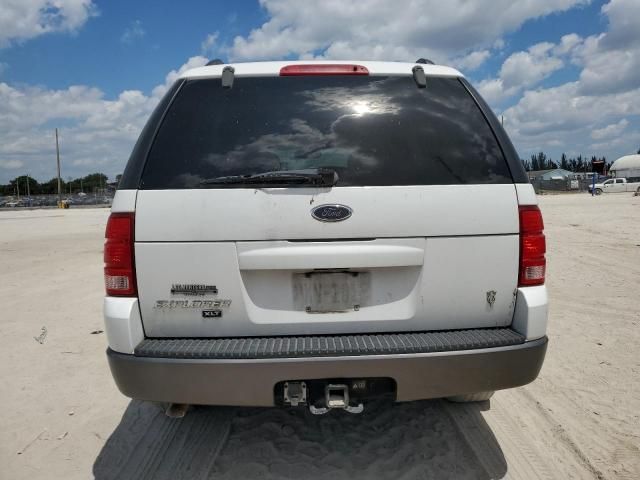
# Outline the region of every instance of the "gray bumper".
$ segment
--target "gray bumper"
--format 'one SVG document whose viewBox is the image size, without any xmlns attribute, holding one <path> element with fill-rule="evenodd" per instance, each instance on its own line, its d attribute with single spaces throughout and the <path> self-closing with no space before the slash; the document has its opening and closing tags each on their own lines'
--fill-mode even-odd
<svg viewBox="0 0 640 480">
<path fill-rule="evenodd" d="M 510 388 L 528 384 L 536 378 L 540 370 L 546 353 L 547 341 L 545 337 L 540 339 L 515 345 L 491 348 L 426 353 L 295 358 L 223 359 L 190 358 L 184 359 L 146 357 L 117 353 L 108 348 L 107 353 L 111 370 L 117 386 L 124 395 L 138 399 L 190 404 L 256 406 L 274 406 L 274 385 L 280 381 L 343 378 L 387 377 L 395 379 L 397 386 L 397 401 L 407 401 Z"/>
</svg>

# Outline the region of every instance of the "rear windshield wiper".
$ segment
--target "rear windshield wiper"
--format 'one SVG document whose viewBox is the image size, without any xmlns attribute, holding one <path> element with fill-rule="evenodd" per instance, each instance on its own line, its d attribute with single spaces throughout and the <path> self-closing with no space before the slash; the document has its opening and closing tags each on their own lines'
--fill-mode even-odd
<svg viewBox="0 0 640 480">
<path fill-rule="evenodd" d="M 199 183 L 203 186 L 210 185 L 236 187 L 240 187 L 244 185 L 276 187 L 283 186 L 299 185 L 306 186 L 334 186 L 338 180 L 338 174 L 334 170 L 326 168 L 314 168 L 312 169 L 273 171 L 250 175 L 244 175 L 222 176 L 204 180 Z"/>
</svg>

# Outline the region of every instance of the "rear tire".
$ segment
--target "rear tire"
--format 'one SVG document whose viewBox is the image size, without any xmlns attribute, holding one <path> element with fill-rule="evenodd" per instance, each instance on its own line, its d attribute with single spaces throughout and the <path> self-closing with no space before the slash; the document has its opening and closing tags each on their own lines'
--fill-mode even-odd
<svg viewBox="0 0 640 480">
<path fill-rule="evenodd" d="M 492 397 L 495 392 L 493 391 L 485 391 L 483 392 L 476 392 L 478 393 L 460 395 L 448 397 L 446 399 L 451 402 L 460 403 L 479 402 L 488 400 Z"/>
</svg>

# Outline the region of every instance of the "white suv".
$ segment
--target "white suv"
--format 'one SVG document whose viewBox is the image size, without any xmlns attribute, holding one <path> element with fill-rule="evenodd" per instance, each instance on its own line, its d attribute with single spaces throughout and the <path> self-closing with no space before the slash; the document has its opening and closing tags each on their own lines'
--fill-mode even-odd
<svg viewBox="0 0 640 480">
<path fill-rule="evenodd" d="M 368 399 L 382 396 L 401 401 L 441 397 L 475 400 L 486 398 L 495 390 L 523 385 L 536 379 L 546 352 L 547 302 L 543 224 L 535 195 L 512 144 L 488 106 L 458 71 L 422 60 L 415 63 L 367 62 L 272 62 L 223 65 L 217 62 L 185 72 L 163 98 L 140 135 L 119 185 L 106 230 L 104 309 L 110 367 L 120 391 L 129 397 L 169 403 L 262 406 L 307 406 L 317 414 L 337 407 L 356 413 Z"/>
</svg>

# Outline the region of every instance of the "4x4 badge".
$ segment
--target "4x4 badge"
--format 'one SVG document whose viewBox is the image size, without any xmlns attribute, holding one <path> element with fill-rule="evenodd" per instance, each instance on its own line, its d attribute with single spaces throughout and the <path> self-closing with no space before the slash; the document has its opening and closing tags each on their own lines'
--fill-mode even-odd
<svg viewBox="0 0 640 480">
<path fill-rule="evenodd" d="M 352 216 L 353 210 L 347 206 L 339 204 L 324 204 L 316 207 L 311 210 L 311 214 L 314 219 L 324 222 L 336 222 L 345 220 Z"/>
</svg>

